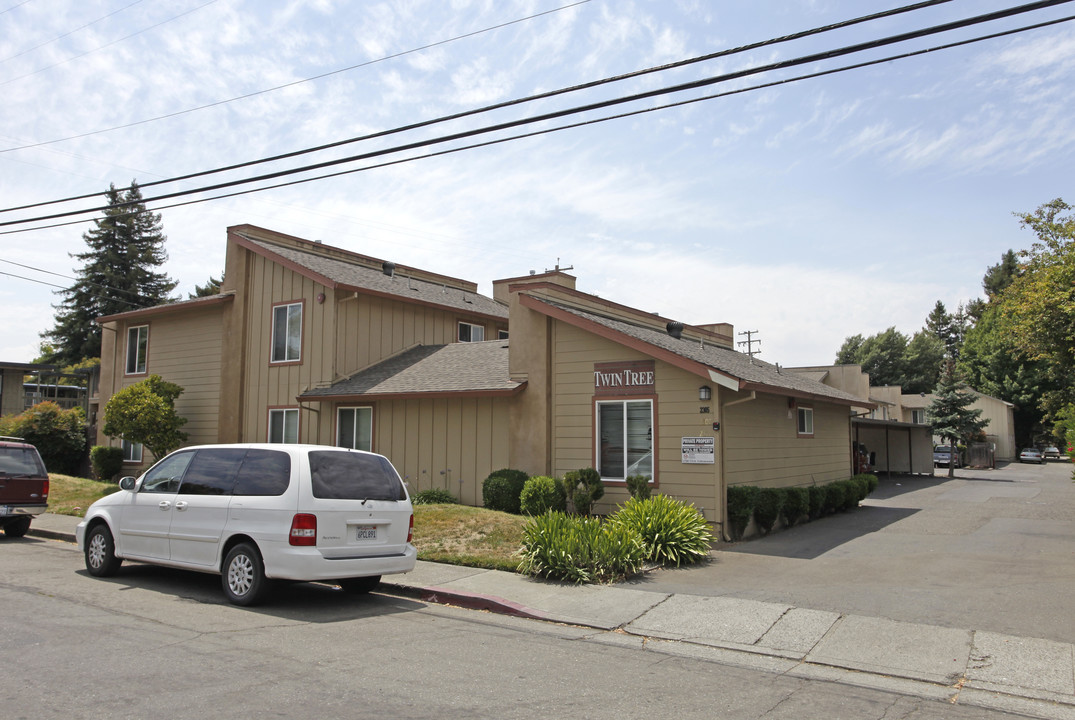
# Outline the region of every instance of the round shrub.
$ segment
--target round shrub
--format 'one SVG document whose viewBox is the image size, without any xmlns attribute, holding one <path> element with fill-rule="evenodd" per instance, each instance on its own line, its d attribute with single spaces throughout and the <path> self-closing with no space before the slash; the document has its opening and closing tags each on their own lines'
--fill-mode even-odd
<svg viewBox="0 0 1075 720">
<path fill-rule="evenodd" d="M 843 485 L 835 481 L 824 486 L 825 494 L 825 504 L 823 510 L 823 514 L 832 514 L 842 509 L 845 501 L 845 490 Z"/>
<path fill-rule="evenodd" d="M 627 527 L 639 535 L 644 546 L 646 559 L 664 564 L 680 565 L 696 562 L 708 557 L 713 537 L 708 521 L 694 507 L 664 495 L 659 494 L 646 499 L 631 498 L 615 513 L 609 518 L 609 523 Z"/>
<path fill-rule="evenodd" d="M 768 535 L 779 516 L 783 506 L 786 494 L 782 488 L 761 488 L 757 496 L 753 516 L 760 532 Z"/>
<path fill-rule="evenodd" d="M 425 489 L 414 494 L 411 499 L 413 504 L 418 505 L 443 504 L 458 504 L 458 500 L 445 489 L 437 488 Z"/>
<path fill-rule="evenodd" d="M 640 537 L 630 528 L 614 523 L 603 523 L 597 518 L 571 516 L 561 512 L 552 512 L 530 518 L 525 525 L 520 573 L 575 582 L 609 582 L 637 574 L 643 566 L 645 551 Z"/>
<path fill-rule="evenodd" d="M 525 483 L 520 498 L 520 508 L 522 513 L 528 515 L 542 515 L 550 511 L 558 511 L 562 512 L 566 510 L 566 497 L 563 486 L 558 480 L 547 476 L 536 476 L 529 478 Z"/>
<path fill-rule="evenodd" d="M 733 540 L 740 540 L 753 514 L 757 496 L 759 492 L 758 487 L 747 485 L 734 485 L 727 488 L 727 508 L 729 528 L 729 534 Z"/>
<path fill-rule="evenodd" d="M 102 446 L 98 445 L 91 448 L 90 457 L 92 468 L 96 479 L 103 481 L 110 481 L 121 472 L 123 461 L 123 449 L 119 447 Z"/>
<path fill-rule="evenodd" d="M 791 527 L 798 523 L 801 518 L 809 513 L 809 490 L 805 487 L 790 487 L 785 489 L 786 493 L 784 503 L 781 513 L 787 527 Z"/>
<path fill-rule="evenodd" d="M 494 472 L 483 482 L 483 504 L 486 508 L 514 514 L 520 514 L 520 498 L 523 487 L 529 476 L 523 471 L 507 469 L 502 469 Z"/>
</svg>

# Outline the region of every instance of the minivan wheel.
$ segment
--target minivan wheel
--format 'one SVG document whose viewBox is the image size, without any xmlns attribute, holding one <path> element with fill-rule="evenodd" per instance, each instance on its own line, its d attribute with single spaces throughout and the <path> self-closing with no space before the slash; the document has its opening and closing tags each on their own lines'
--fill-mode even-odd
<svg viewBox="0 0 1075 720">
<path fill-rule="evenodd" d="M 108 527 L 101 522 L 89 530 L 85 540 L 85 565 L 89 573 L 96 577 L 106 577 L 115 574 L 123 561 L 115 555 L 113 537 Z"/>
<path fill-rule="evenodd" d="M 381 576 L 373 576 L 342 579 L 338 581 L 342 589 L 347 593 L 356 595 L 367 594 L 376 588 L 381 580 Z"/>
<path fill-rule="evenodd" d="M 243 606 L 252 606 L 260 601 L 267 587 L 268 582 L 265 576 L 262 561 L 256 547 L 248 543 L 240 543 L 229 551 L 224 562 L 222 576 L 222 586 L 227 599 L 233 604 Z"/>
<path fill-rule="evenodd" d="M 13 538 L 23 537 L 29 530 L 31 522 L 31 518 L 27 516 L 10 521 L 4 525 L 4 532 L 5 536 Z"/>
</svg>

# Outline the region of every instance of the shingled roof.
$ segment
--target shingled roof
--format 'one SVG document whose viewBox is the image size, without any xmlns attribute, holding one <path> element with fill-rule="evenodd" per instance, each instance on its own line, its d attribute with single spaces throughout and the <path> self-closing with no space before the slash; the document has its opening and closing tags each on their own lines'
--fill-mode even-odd
<svg viewBox="0 0 1075 720">
<path fill-rule="evenodd" d="M 417 346 L 325 387 L 306 391 L 298 397 L 304 400 L 341 399 L 367 399 L 400 396 L 429 395 L 474 396 L 511 395 L 520 391 L 527 383 L 511 380 L 509 375 L 507 340 L 471 343 L 454 343 L 446 345 Z"/>
<path fill-rule="evenodd" d="M 504 305 L 488 297 L 446 283 L 441 284 L 400 274 L 386 275 L 382 270 L 270 242 L 239 232 L 238 236 L 242 238 L 246 246 L 266 256 L 275 256 L 302 270 L 321 283 L 331 287 L 368 293 L 436 306 L 469 314 L 475 314 L 507 321 L 508 311 Z"/>
<path fill-rule="evenodd" d="M 710 371 L 710 377 L 720 378 L 723 384 L 738 390 L 754 390 L 779 393 L 806 398 L 814 398 L 857 407 L 867 407 L 871 405 L 852 395 L 824 384 L 805 375 L 794 373 L 726 347 L 703 343 L 696 339 L 677 338 L 661 330 L 633 324 L 553 301 L 531 297 L 527 305 L 542 312 L 542 304 L 549 309 L 548 314 L 586 329 L 602 328 L 624 338 L 636 341 L 632 346 L 653 348 L 650 353 L 656 357 L 671 356 L 684 359 L 698 371 L 705 369 Z"/>
</svg>

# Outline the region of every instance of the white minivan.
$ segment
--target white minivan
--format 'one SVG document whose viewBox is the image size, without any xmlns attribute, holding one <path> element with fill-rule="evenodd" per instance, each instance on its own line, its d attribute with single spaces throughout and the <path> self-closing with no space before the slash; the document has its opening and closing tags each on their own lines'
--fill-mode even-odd
<svg viewBox="0 0 1075 720">
<path fill-rule="evenodd" d="M 331 582 L 350 592 L 365 593 L 377 586 L 382 575 L 410 572 L 416 564 L 416 551 L 412 544 L 413 508 L 402 479 L 386 457 L 372 453 L 328 446 L 273 444 L 236 444 L 187 447 L 169 454 L 138 478 L 124 477 L 119 484 L 120 490 L 91 504 L 75 533 L 89 573 L 100 578 L 114 574 L 124 559 L 220 574 L 225 595 L 235 605 L 251 605 L 263 599 L 272 579 Z"/>
</svg>

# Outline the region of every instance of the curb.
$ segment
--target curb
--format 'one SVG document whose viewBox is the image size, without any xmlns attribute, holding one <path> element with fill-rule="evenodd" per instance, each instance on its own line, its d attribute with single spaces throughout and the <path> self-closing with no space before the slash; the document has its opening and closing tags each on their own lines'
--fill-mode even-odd
<svg viewBox="0 0 1075 720">
<path fill-rule="evenodd" d="M 460 607 L 467 609 L 478 610 L 521 618 L 557 622 L 557 618 L 543 612 L 497 596 L 456 591 L 441 587 L 421 587 L 382 581 L 379 587 L 381 591 L 436 604 Z"/>
</svg>

